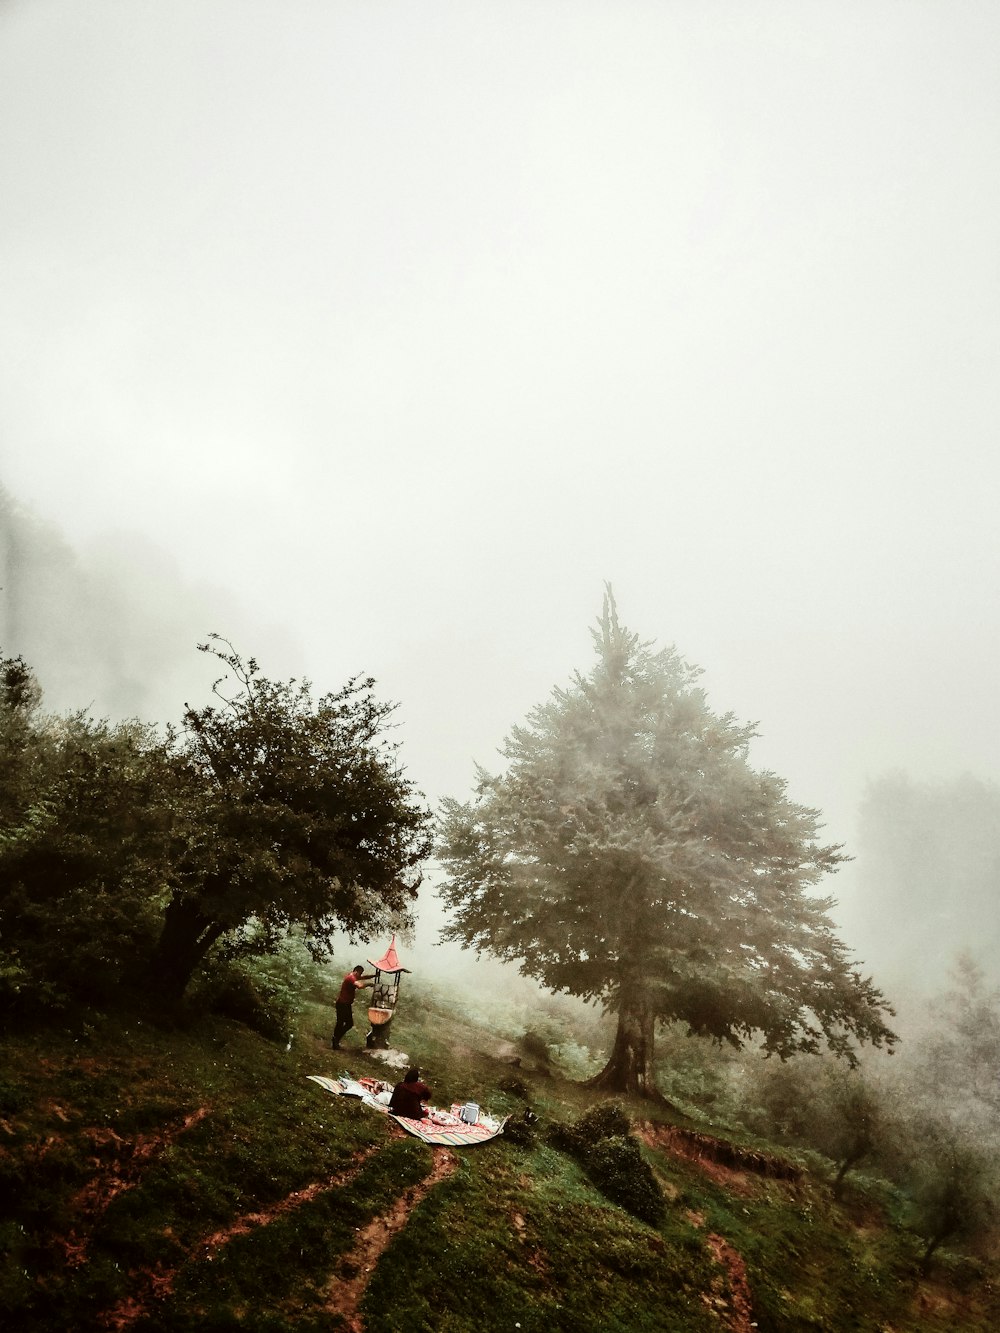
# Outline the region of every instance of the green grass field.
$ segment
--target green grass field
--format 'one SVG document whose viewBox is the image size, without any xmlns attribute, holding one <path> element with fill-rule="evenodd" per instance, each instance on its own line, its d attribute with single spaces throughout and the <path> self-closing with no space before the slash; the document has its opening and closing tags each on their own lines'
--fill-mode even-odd
<svg viewBox="0 0 1000 1333">
<path fill-rule="evenodd" d="M 457 1019 L 443 994 L 416 981 L 408 987 L 393 1025 L 393 1047 L 424 1068 L 438 1105 L 470 1099 L 518 1124 L 518 1133 L 465 1150 L 431 1149 L 353 1099 L 331 1097 L 306 1077 L 343 1071 L 398 1077 L 376 1054 L 361 1052 L 361 1021 L 338 1054 L 328 1048 L 333 1006 L 308 1005 L 288 1050 L 233 1022 L 213 1017 L 174 1027 L 112 1016 L 91 1016 L 73 1031 L 49 1029 L 5 1038 L 0 1083 L 0 1327 L 60 1333 L 83 1329 L 399 1330 L 650 1333 L 654 1330 L 949 1330 L 992 1330 L 1000 1327 L 997 1272 L 960 1254 L 941 1253 L 928 1280 L 917 1278 L 918 1240 L 901 1228 L 891 1191 L 879 1181 L 856 1180 L 835 1204 L 825 1163 L 807 1161 L 798 1179 L 783 1179 L 687 1153 L 654 1129 L 671 1118 L 641 1102 L 623 1107 L 643 1137 L 643 1152 L 667 1198 L 662 1220 L 653 1227 L 605 1197 L 578 1158 L 553 1145 L 552 1125 L 572 1123 L 593 1104 L 592 1093 L 536 1060 L 511 1064 L 511 1031 L 493 1027 L 485 1014 Z M 524 1130 L 521 1115 L 529 1104 L 539 1123 Z"/>
</svg>

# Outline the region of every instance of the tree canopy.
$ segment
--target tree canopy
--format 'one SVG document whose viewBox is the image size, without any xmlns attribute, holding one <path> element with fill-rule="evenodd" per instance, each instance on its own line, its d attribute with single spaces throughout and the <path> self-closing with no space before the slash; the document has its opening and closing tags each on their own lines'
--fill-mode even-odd
<svg viewBox="0 0 1000 1333">
<path fill-rule="evenodd" d="M 681 1020 L 692 1032 L 739 1045 L 759 1034 L 767 1051 L 783 1056 L 827 1047 L 853 1061 L 855 1043 L 893 1044 L 884 1016 L 892 1011 L 879 990 L 854 967 L 828 916 L 832 901 L 811 891 L 845 859 L 839 847 L 819 842 L 819 812 L 791 802 L 782 778 L 752 769 L 747 753 L 755 728 L 711 711 L 694 669 L 672 649 L 656 651 L 620 625 L 609 588 L 594 639 L 598 660 L 587 677 L 578 673 L 511 731 L 501 751 L 509 765 L 499 777 L 478 769 L 477 795 L 471 802 L 445 801 L 438 852 L 447 875 L 442 894 L 452 914 L 443 936 L 521 964 L 521 971 L 555 990 L 602 1002 L 619 1017 L 615 1046 L 597 1085 L 655 1095 L 653 1046 L 656 1021 Z"/>
<path fill-rule="evenodd" d="M 185 710 L 180 732 L 131 721 L 111 725 L 80 712 L 63 718 L 41 714 L 38 684 L 21 658 L 0 658 L 0 996 L 26 1011 L 33 1005 L 64 1006 L 77 997 L 108 998 L 124 980 L 140 978 L 147 993 L 167 1002 L 179 998 L 209 953 L 222 960 L 273 954 L 294 928 L 316 960 L 326 955 L 334 929 L 365 937 L 407 924 L 431 843 L 430 814 L 399 764 L 396 745 L 387 735 L 394 706 L 377 700 L 371 679 L 353 678 L 340 691 L 315 698 L 307 681 L 272 682 L 216 636 L 200 648 L 222 662 L 227 674 L 216 681 L 214 704 Z"/>
<path fill-rule="evenodd" d="M 185 709 L 179 829 L 190 831 L 184 851 L 175 864 L 164 926 L 153 967 L 168 992 L 181 992 L 207 949 L 224 937 L 230 954 L 244 948 L 267 949 L 296 924 L 317 957 L 324 955 L 332 932 L 339 927 L 352 936 L 377 934 L 393 922 L 405 926 L 422 877 L 419 868 L 431 849 L 430 816 L 397 761 L 396 746 L 384 737 L 394 706 L 376 700 L 371 679 L 353 678 L 339 691 L 314 700 L 307 681 L 274 682 L 261 675 L 255 659 L 243 660 L 227 642 L 216 637 L 201 650 L 215 655 L 231 673 L 215 683 L 219 704 Z"/>
</svg>

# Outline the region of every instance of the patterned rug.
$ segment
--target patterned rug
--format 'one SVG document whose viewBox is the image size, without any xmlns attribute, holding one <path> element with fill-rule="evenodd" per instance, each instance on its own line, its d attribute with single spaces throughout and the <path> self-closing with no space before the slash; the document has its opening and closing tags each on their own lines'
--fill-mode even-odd
<svg viewBox="0 0 1000 1333">
<path fill-rule="evenodd" d="M 450 1111 L 429 1106 L 428 1117 L 418 1120 L 393 1115 L 388 1110 L 388 1100 L 392 1090 L 391 1085 L 369 1078 L 357 1080 L 346 1074 L 335 1078 L 313 1075 L 307 1077 L 329 1092 L 335 1095 L 356 1097 L 369 1108 L 388 1115 L 407 1132 L 429 1144 L 456 1147 L 471 1146 L 486 1142 L 502 1133 L 507 1117 L 499 1121 L 481 1111 L 476 1124 L 468 1124 L 459 1117 L 459 1105 L 455 1104 Z"/>
</svg>

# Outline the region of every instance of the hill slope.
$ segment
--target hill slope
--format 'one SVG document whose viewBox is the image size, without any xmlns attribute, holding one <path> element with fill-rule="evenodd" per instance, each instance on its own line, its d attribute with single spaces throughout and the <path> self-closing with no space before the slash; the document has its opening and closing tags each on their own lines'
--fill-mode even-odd
<svg viewBox="0 0 1000 1333">
<path fill-rule="evenodd" d="M 668 1202 L 663 1219 L 653 1227 L 607 1199 L 573 1155 L 554 1145 L 551 1126 L 573 1121 L 593 1103 L 590 1093 L 526 1059 L 515 1071 L 500 1035 L 459 1020 L 428 992 L 412 986 L 394 1024 L 393 1042 L 424 1068 L 438 1105 L 471 1098 L 511 1119 L 517 1133 L 468 1150 L 431 1149 L 353 1099 L 331 1097 L 306 1077 L 349 1070 L 393 1079 L 394 1068 L 360 1049 L 329 1051 L 329 1009 L 312 1005 L 288 1051 L 220 1017 L 183 1027 L 159 1027 L 139 1018 L 97 1017 L 75 1029 L 6 1037 L 0 1095 L 0 1175 L 6 1199 L 1 1234 L 0 1319 L 4 1326 L 40 1330 L 404 1330 L 644 1333 L 648 1330 L 988 1330 L 1000 1326 L 1000 1302 L 983 1267 L 958 1256 L 943 1255 L 930 1282 L 916 1277 L 917 1241 L 893 1222 L 894 1197 L 875 1181 L 856 1186 L 835 1206 L 822 1164 L 806 1165 L 761 1146 L 721 1139 L 637 1104 L 625 1107 Z M 540 1118 L 529 1130 L 520 1115 L 527 1103 Z"/>
</svg>

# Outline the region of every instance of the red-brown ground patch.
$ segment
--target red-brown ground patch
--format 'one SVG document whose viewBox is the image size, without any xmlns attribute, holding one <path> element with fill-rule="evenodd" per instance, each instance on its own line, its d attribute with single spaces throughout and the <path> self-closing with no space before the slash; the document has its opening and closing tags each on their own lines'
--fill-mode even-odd
<svg viewBox="0 0 1000 1333">
<path fill-rule="evenodd" d="M 133 1274 L 139 1289 L 103 1316 L 101 1327 L 119 1333 L 147 1313 L 153 1303 L 164 1300 L 172 1292 L 178 1273 L 191 1262 L 211 1262 L 226 1245 L 236 1238 L 249 1233 L 302 1206 L 319 1195 L 344 1186 L 358 1175 L 366 1161 L 378 1150 L 374 1145 L 353 1158 L 350 1165 L 335 1175 L 293 1192 L 267 1209 L 244 1215 L 236 1219 L 227 1227 L 211 1234 L 199 1243 L 181 1263 L 170 1267 L 162 1266 Z"/>
<path fill-rule="evenodd" d="M 728 1298 L 720 1296 L 705 1299 L 718 1313 L 731 1333 L 750 1333 L 754 1329 L 752 1299 L 744 1261 L 741 1255 L 721 1236 L 711 1232 L 705 1239 L 718 1264 L 724 1269 L 728 1286 Z"/>
<path fill-rule="evenodd" d="M 708 1233 L 706 1242 L 716 1261 L 724 1270 L 727 1293 L 723 1294 L 724 1287 L 721 1282 L 713 1283 L 713 1292 L 702 1294 L 702 1300 L 724 1323 L 731 1333 L 751 1333 L 757 1326 L 753 1319 L 752 1298 L 744 1260 L 737 1250 L 728 1243 L 725 1238 L 715 1233 Z M 690 1209 L 685 1215 L 692 1225 L 700 1229 L 705 1225 L 705 1216 Z"/>
<path fill-rule="evenodd" d="M 650 1147 L 665 1151 L 676 1157 L 694 1164 L 705 1174 L 732 1193 L 745 1196 L 753 1192 L 755 1179 L 765 1178 L 798 1181 L 803 1175 L 802 1169 L 784 1159 L 741 1147 L 710 1135 L 673 1126 L 643 1122 L 635 1125 L 635 1133 Z"/>
<path fill-rule="evenodd" d="M 364 1325 L 357 1310 L 379 1258 L 395 1236 L 404 1229 L 414 1208 L 440 1183 L 456 1169 L 457 1161 L 453 1154 L 445 1150 L 437 1150 L 430 1174 L 405 1192 L 387 1212 L 373 1219 L 359 1231 L 356 1241 L 350 1252 L 341 1257 L 338 1268 L 329 1285 L 326 1309 L 329 1314 L 339 1316 L 352 1333 L 364 1333 Z"/>
<path fill-rule="evenodd" d="M 201 1106 L 180 1123 L 157 1135 L 140 1136 L 133 1140 L 124 1139 L 109 1127 L 91 1127 L 81 1132 L 90 1149 L 90 1159 L 95 1168 L 95 1176 L 69 1201 L 80 1222 L 67 1236 L 54 1238 L 53 1245 L 63 1252 L 66 1264 L 76 1266 L 86 1263 L 88 1239 L 85 1233 L 92 1228 L 94 1221 L 101 1216 L 115 1197 L 138 1183 L 144 1164 L 173 1143 L 183 1134 L 208 1115 L 209 1107 Z"/>
</svg>

